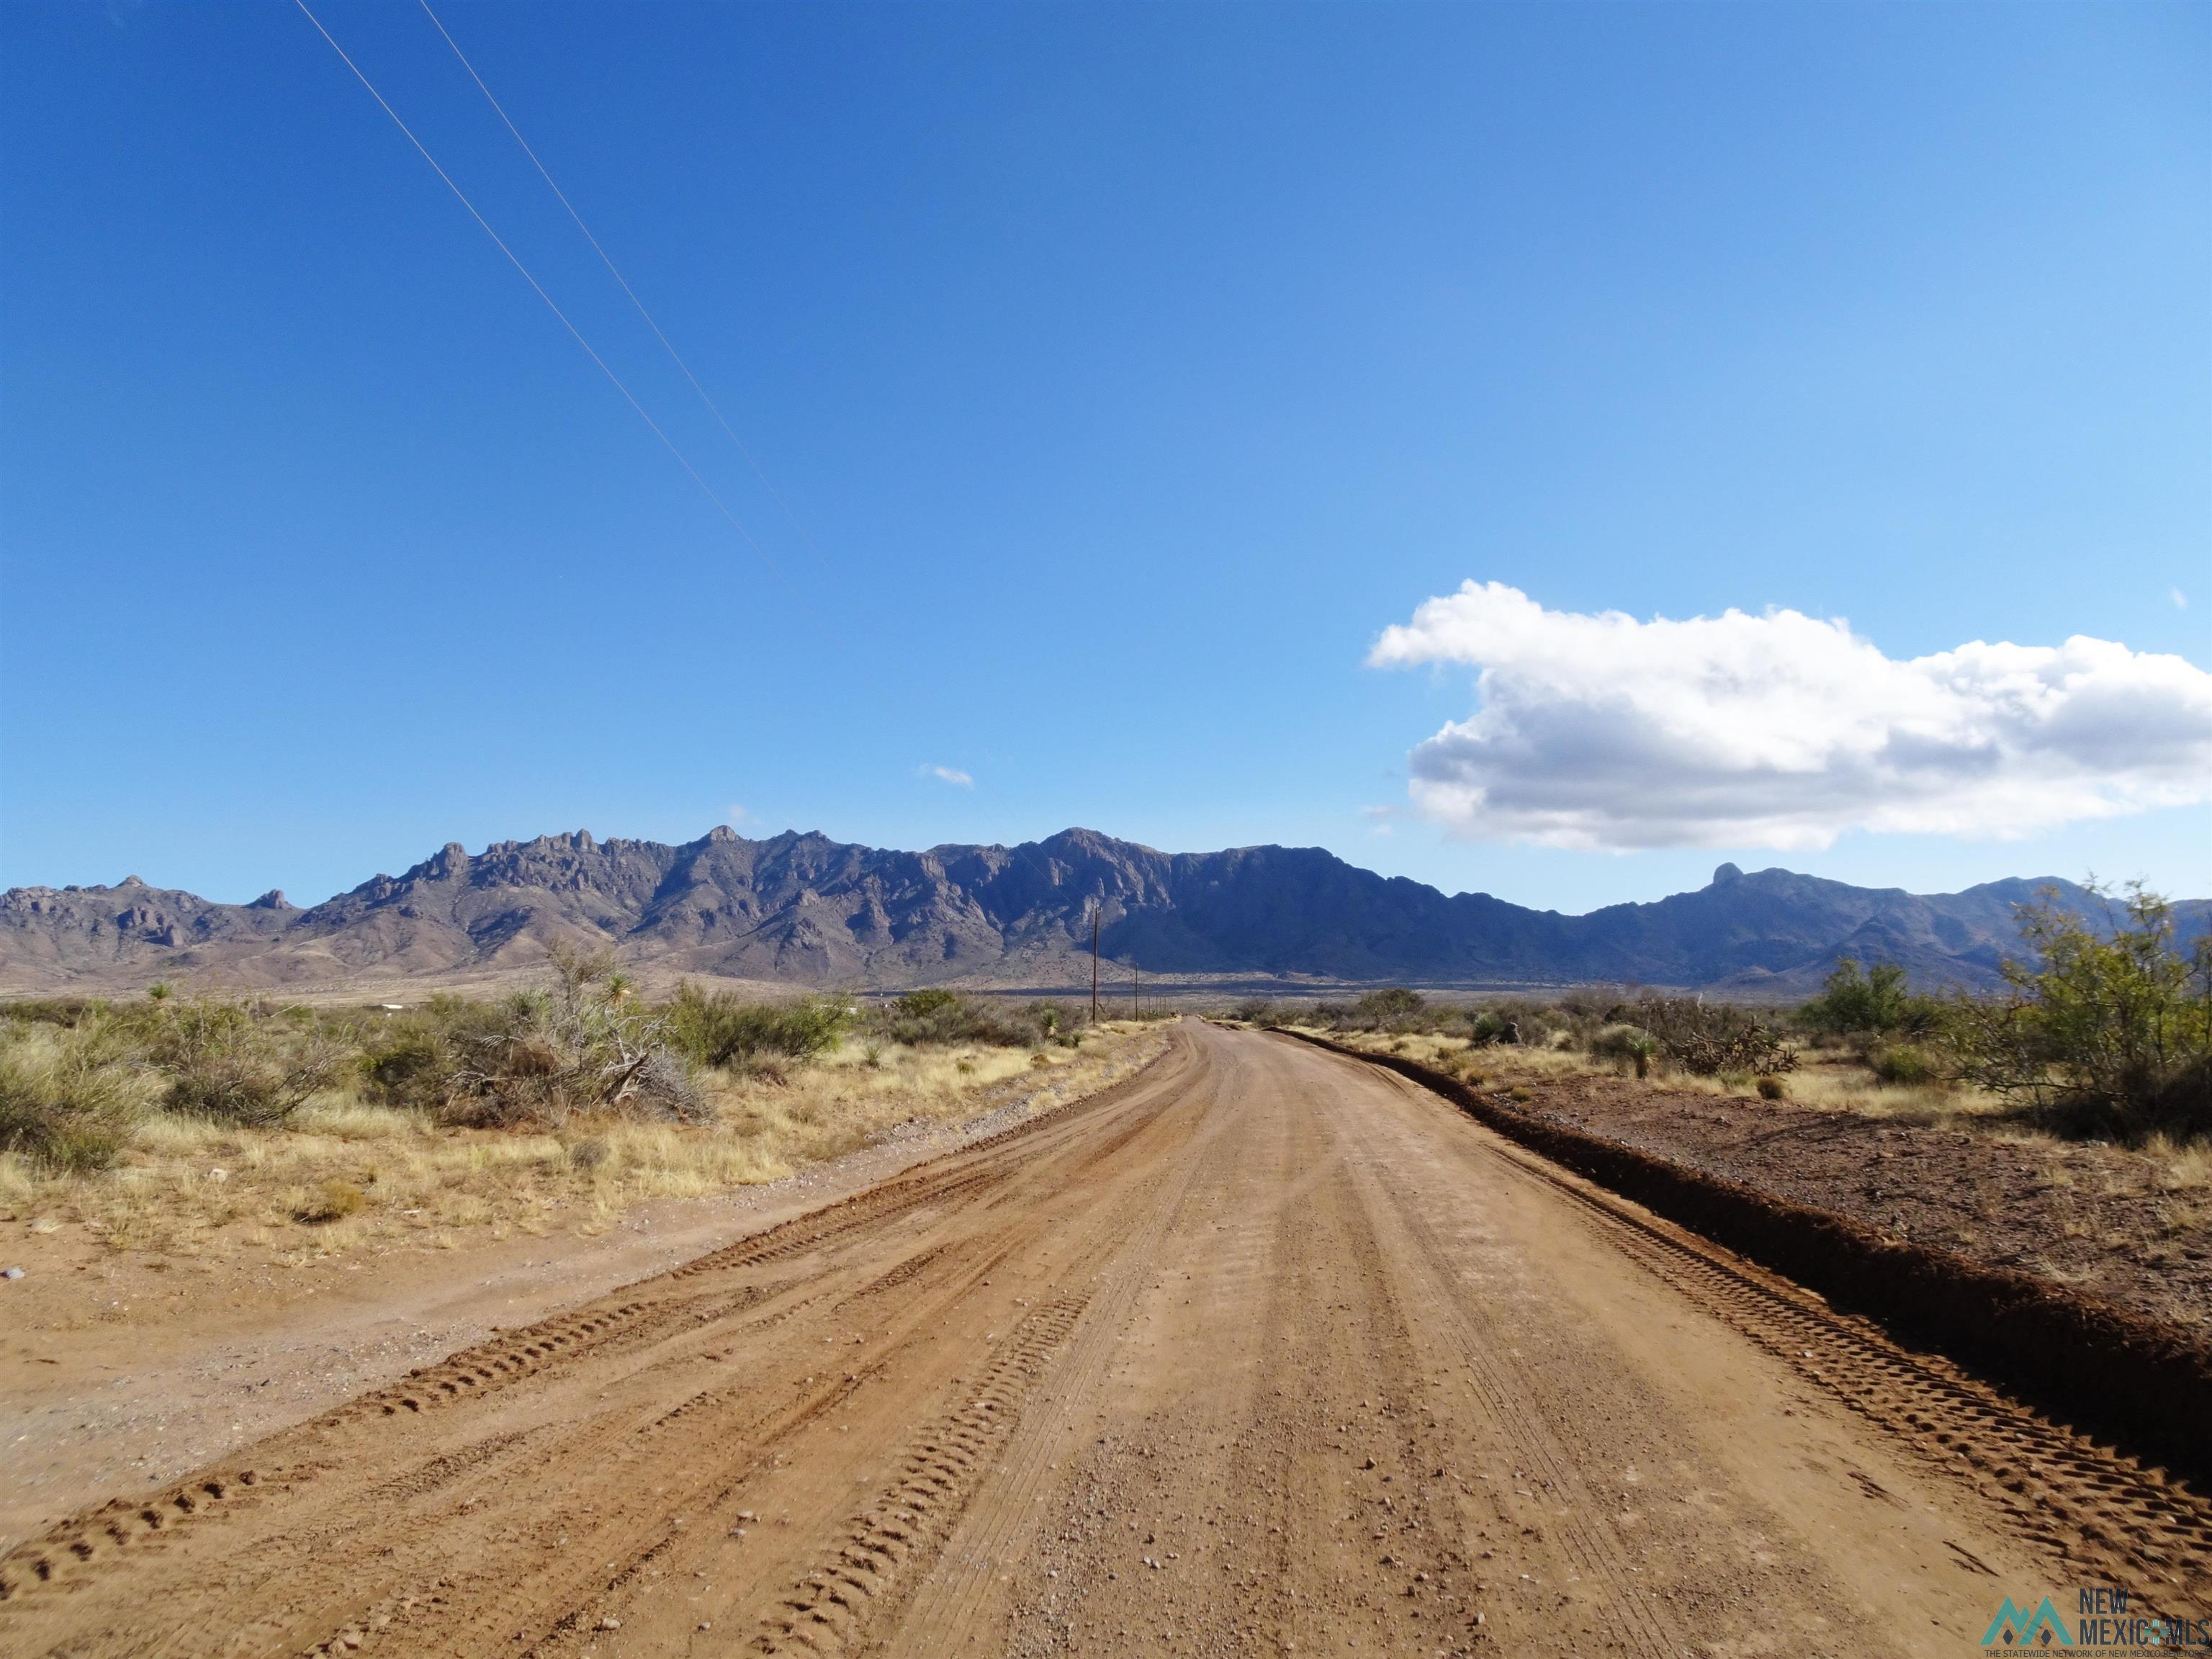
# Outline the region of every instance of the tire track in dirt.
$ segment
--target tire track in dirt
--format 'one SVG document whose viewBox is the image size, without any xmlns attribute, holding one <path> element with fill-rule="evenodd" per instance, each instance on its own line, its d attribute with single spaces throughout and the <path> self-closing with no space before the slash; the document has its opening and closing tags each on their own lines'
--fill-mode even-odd
<svg viewBox="0 0 2212 1659">
<path fill-rule="evenodd" d="M 1498 1646 L 1667 1656 L 1699 1646 L 1948 1655 L 1986 1625 L 1988 1591 L 2094 1569 L 2171 1584 L 2212 1583 L 2212 1519 L 2196 1494 L 2042 1423 L 2009 1401 L 1491 1136 L 1440 1102 L 1355 1064 L 1255 1038 L 1184 1027 L 1159 1066 L 1103 1097 L 430 1368 L 134 1504 L 82 1515 L 0 1562 L 0 1651 L 27 1656 L 374 1654 L 621 1659 L 672 1654 L 1205 1654 L 1330 1647 L 1428 1654 Z M 1709 1388 L 1729 1394 L 1725 1431 L 1703 1421 Z M 1911 1618 L 1880 1604 L 1908 1577 Z"/>
<path fill-rule="evenodd" d="M 834 1544 L 832 1555 L 808 1572 L 766 1622 L 753 1647 L 764 1655 L 846 1652 L 860 1634 L 874 1601 L 897 1587 L 902 1566 L 932 1559 L 969 1501 L 988 1458 L 1011 1436 L 1028 1401 L 1085 1310 L 1084 1299 L 1066 1297 L 1034 1312 L 1018 1328 L 1006 1351 L 988 1368 L 974 1397 L 957 1411 L 924 1426 L 894 1481 Z"/>
<path fill-rule="evenodd" d="M 1507 1155 L 1581 1207 L 1619 1249 L 1949 1477 L 1969 1479 L 1980 1496 L 2008 1512 L 2021 1532 L 2093 1574 L 2151 1573 L 2178 1585 L 2212 1583 L 2212 1504 L 2189 1486 L 2039 1416 L 1937 1358 L 1905 1351 L 1863 1319 L 1839 1313 L 1816 1297 L 1520 1152 Z"/>
<path fill-rule="evenodd" d="M 1630 1579 L 1626 1547 L 1547 1420 L 1540 1398 L 1507 1357 L 1494 1332 L 1478 1328 L 1462 1299 L 1453 1293 L 1451 1258 L 1416 1202 L 1401 1189 L 1392 1191 L 1388 1171 L 1355 1152 L 1349 1158 L 1367 1211 L 1375 1278 L 1385 1285 L 1402 1276 L 1383 1269 L 1374 1239 L 1401 1231 L 1414 1247 L 1405 1254 L 1413 1269 L 1409 1287 L 1434 1327 L 1446 1330 L 1491 1420 L 1503 1426 L 1517 1465 L 1536 1472 L 1532 1480 L 1552 1498 L 1551 1518 L 1565 1541 L 1568 1555 L 1583 1577 L 1603 1586 L 1603 1605 L 1613 1632 L 1626 1650 L 1647 1659 L 1669 1659 L 1691 1647 L 1671 1618 Z"/>
<path fill-rule="evenodd" d="M 154 1537 L 168 1554 L 182 1535 L 253 1494 L 258 1508 L 350 1509 L 360 1493 L 316 1492 L 362 1465 L 381 1463 L 451 1415 L 463 1443 L 410 1460 L 445 1475 L 386 1477 L 378 1486 L 407 1521 L 365 1529 L 350 1512 L 320 1519 L 311 1512 L 252 1543 L 230 1540 L 214 1573 L 196 1577 L 183 1600 L 202 1607 L 238 1597 L 263 1602 L 264 1613 L 222 1644 L 293 1650 L 302 1623 L 355 1633 L 362 1622 L 333 1612 L 314 1586 L 337 1583 L 349 1608 L 361 1606 L 358 1577 L 407 1579 L 405 1620 L 380 1607 L 374 1614 L 396 1631 L 465 1599 L 472 1582 L 500 1575 L 434 1571 L 441 1551 L 414 1541 L 447 1528 L 467 1531 L 459 1493 L 441 1512 L 421 1513 L 421 1501 L 474 1470 L 483 1484 L 538 1492 L 542 1517 L 522 1536 L 483 1552 L 494 1560 L 529 1558 L 531 1544 L 595 1533 L 577 1515 L 599 1507 L 597 1484 L 658 1453 L 653 1431 L 678 1429 L 705 1437 L 717 1475 L 745 1464 L 761 1440 L 787 1433 L 835 1405 L 842 1389 L 816 1389 L 788 1410 L 759 1412 L 760 1378 L 690 1394 L 635 1425 L 611 1413 L 569 1431 L 470 1436 L 463 1422 L 502 1408 L 506 1395 L 568 1388 L 632 1356 L 644 1360 L 619 1383 L 687 1366 L 694 1348 L 728 1354 L 730 1340 L 793 1318 L 817 1318 L 836 1271 L 825 1259 L 846 1244 L 881 1244 L 880 1234 L 923 1210 L 963 1212 L 988 1188 L 1019 1176 L 1034 1182 L 1056 1164 L 1087 1164 L 1098 1124 L 1132 1115 L 1139 1131 L 1175 1093 L 1194 1060 L 1187 1048 L 1119 1086 L 836 1206 L 828 1216 L 803 1217 L 592 1306 L 508 1333 L 253 1448 L 252 1465 L 203 1473 L 144 1501 L 109 1504 L 16 1550 L 0 1567 L 0 1614 L 58 1591 L 82 1592 L 117 1571 L 135 1575 L 161 1564 L 137 1544 Z M 914 1286 L 931 1261 L 902 1261 L 861 1282 L 853 1294 Z M 927 1322 L 927 1297 L 907 1303 L 902 1329 Z M 953 1273 L 939 1299 L 957 1302 L 974 1275 Z M 806 1269 L 761 1281 L 757 1272 L 797 1261 Z"/>
<path fill-rule="evenodd" d="M 960 1516 L 945 1550 L 949 1569 L 933 1575 L 904 1610 L 901 1641 L 919 1651 L 945 1656 L 963 1650 L 976 1639 L 985 1600 L 979 1591 L 989 1574 L 1024 1551 L 1036 1528 L 1054 1448 L 1077 1407 L 1097 1389 L 1144 1278 L 1152 1271 L 1162 1240 L 1177 1225 L 1200 1171 L 1219 1157 L 1224 1138 L 1219 1116 L 1209 1115 L 1163 1183 L 1143 1224 L 1113 1244 L 1110 1266 L 1097 1275 L 1107 1282 L 1086 1310 L 1036 1401 L 1012 1433 L 988 1503 Z M 1210 1073 L 1192 1086 L 1210 1091 L 1218 1080 Z"/>
</svg>

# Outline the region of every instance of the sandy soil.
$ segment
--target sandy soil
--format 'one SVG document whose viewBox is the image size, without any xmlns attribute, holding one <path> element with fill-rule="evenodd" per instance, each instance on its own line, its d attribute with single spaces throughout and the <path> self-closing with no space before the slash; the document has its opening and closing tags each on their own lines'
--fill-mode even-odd
<svg viewBox="0 0 2212 1659">
<path fill-rule="evenodd" d="M 986 1097 L 975 1117 L 947 1124 L 917 1119 L 864 1149 L 781 1180 L 702 1198 L 635 1204 L 598 1237 L 567 1231 L 500 1238 L 460 1234 L 457 1247 L 303 1260 L 267 1255 L 117 1253 L 78 1230 L 15 1241 L 8 1259 L 30 1263 L 27 1277 L 0 1285 L 0 1552 L 88 1504 L 142 1492 L 495 1334 L 667 1269 L 885 1180 L 921 1162 L 1006 1132 L 1033 1115 L 1021 1099 Z"/>
<path fill-rule="evenodd" d="M 30 1654 L 347 1652 L 470 1655 L 1459 1653 L 1940 1654 L 1976 1651 L 1996 1605 L 2107 1583 L 2179 1607 L 2212 1586 L 2212 1506 L 2050 1426 L 1976 1383 L 1516 1149 L 1401 1079 L 1278 1037 L 1188 1024 L 1153 1068 L 1121 1088 L 405 1376 L 204 1467 L 155 1494 L 82 1514 L 0 1559 L 0 1651 Z"/>
</svg>

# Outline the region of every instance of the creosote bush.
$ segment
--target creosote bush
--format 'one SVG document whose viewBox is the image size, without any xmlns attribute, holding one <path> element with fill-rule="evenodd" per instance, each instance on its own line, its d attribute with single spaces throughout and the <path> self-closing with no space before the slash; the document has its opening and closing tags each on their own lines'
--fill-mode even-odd
<svg viewBox="0 0 2212 1659">
<path fill-rule="evenodd" d="M 1924 1045 L 1900 1042 L 1877 1048 L 1867 1056 L 1867 1064 L 1876 1078 L 1884 1083 L 1902 1087 L 1923 1087 L 1947 1081 L 1945 1073 L 1931 1050 Z"/>
<path fill-rule="evenodd" d="M 809 1059 L 834 1047 L 853 1024 L 858 1011 L 842 997 L 805 997 L 783 1003 L 748 1002 L 727 992 L 707 993 L 686 981 L 667 1013 L 667 1034 L 672 1043 L 696 1064 L 714 1066 L 745 1066 L 768 1055 L 796 1060 Z"/>
<path fill-rule="evenodd" d="M 1935 1000 L 1910 993 L 1905 969 L 1896 963 L 1877 963 L 1863 972 L 1857 960 L 1845 957 L 1826 979 L 1821 994 L 1800 1006 L 1797 1021 L 1809 1030 L 1838 1037 L 1925 1036 L 1936 1030 L 1942 1021 L 1942 1009 Z"/>
<path fill-rule="evenodd" d="M 1015 1008 L 943 988 L 929 988 L 901 995 L 884 1007 L 872 1011 L 867 1025 L 872 1036 L 913 1046 L 945 1046 L 969 1043 L 1001 1047 L 1040 1047 L 1054 1042 L 1073 1047 L 1081 1022 L 1073 1008 L 1054 1000 L 1037 1000 Z"/>
<path fill-rule="evenodd" d="M 285 1122 L 308 1099 L 337 1082 L 349 1059 L 345 1048 L 308 1009 L 286 1009 L 274 1012 L 240 1000 L 209 997 L 183 1000 L 152 1000 L 137 1020 L 148 1064 L 167 1081 L 162 1105 L 169 1110 L 249 1127 L 270 1127 Z"/>
<path fill-rule="evenodd" d="M 2004 965 L 2009 994 L 1996 999 L 1960 998 L 1948 1009 L 1948 1032 L 1962 1078 L 2019 1104 L 2061 1130 L 2136 1140 L 2162 1133 L 2180 1139 L 2212 1137 L 2212 933 L 2200 938 L 2187 956 L 2179 948 L 2172 905 L 2136 883 L 2118 890 L 2091 886 L 2103 910 L 2101 927 L 2062 907 L 2051 893 L 2021 908 L 2021 933 L 2035 960 Z"/>
</svg>

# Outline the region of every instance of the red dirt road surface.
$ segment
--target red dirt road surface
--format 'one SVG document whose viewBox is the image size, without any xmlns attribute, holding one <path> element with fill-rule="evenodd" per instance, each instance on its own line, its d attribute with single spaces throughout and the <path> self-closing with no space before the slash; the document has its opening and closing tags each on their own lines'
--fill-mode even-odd
<svg viewBox="0 0 2212 1659">
<path fill-rule="evenodd" d="M 1162 1061 L 1109 1093 L 528 1329 L 516 1331 L 258 1443 L 154 1495 L 79 1516 L 0 1561 L 0 1650 L 10 1655 L 912 1655 L 1960 1654 L 1977 1650 L 1996 1607 L 2102 1584 L 2203 1618 L 2212 1598 L 2212 1511 L 2199 1497 L 2049 1425 L 1989 1389 L 1515 1148 L 1402 1079 L 1282 1039 L 1184 1023 Z"/>
</svg>

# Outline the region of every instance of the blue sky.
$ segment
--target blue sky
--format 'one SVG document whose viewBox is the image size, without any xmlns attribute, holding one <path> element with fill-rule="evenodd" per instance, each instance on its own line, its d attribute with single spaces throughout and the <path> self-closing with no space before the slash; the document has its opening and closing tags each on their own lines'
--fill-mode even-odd
<svg viewBox="0 0 2212 1659">
<path fill-rule="evenodd" d="M 1570 910 L 1698 885 L 1722 858 L 1931 890 L 2014 873 L 2143 875 L 2173 892 L 2212 892 L 2212 822 L 2174 761 L 2129 748 L 2200 713 L 2212 636 L 2212 10 L 2203 7 L 1292 7 L 441 6 L 440 15 L 762 463 L 786 514 L 698 404 L 417 6 L 327 4 L 318 14 L 752 533 L 740 540 L 291 5 L 39 5 L 0 7 L 0 883 L 151 880 L 237 899 L 277 884 L 307 902 L 435 849 L 563 829 L 685 840 L 724 820 L 889 845 L 1029 838 L 1078 823 L 1171 849 L 1320 843 L 1372 868 Z M 2075 634 L 2125 647 L 2103 726 L 2060 760 L 2087 815 L 2039 825 L 2000 789 L 1945 832 L 1918 806 L 1883 820 L 1823 804 L 1778 841 L 1735 807 L 1652 830 L 1633 802 L 1686 796 L 1667 747 L 1687 729 L 1632 684 L 1560 678 L 1468 641 L 1370 664 L 1382 633 L 1468 581 L 1516 589 L 1544 617 L 1833 617 L 1892 665 L 1984 641 L 2052 648 Z M 1612 773 L 1547 777 L 1562 710 L 1636 738 Z M 1597 817 L 1500 816 L 1502 767 L 1522 792 L 1611 792 Z M 2044 764 L 1970 713 L 1961 768 Z"/>
</svg>

